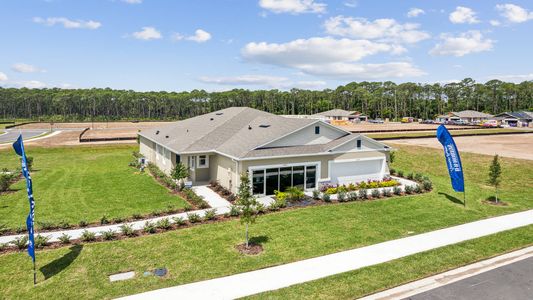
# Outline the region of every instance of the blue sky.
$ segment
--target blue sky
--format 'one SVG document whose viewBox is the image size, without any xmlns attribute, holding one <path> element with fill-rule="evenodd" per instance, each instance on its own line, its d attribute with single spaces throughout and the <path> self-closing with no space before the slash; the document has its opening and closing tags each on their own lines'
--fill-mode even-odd
<svg viewBox="0 0 533 300">
<path fill-rule="evenodd" d="M 517 82 L 533 79 L 533 38 L 533 3 L 529 1 L 399 1 L 341 0 L 337 1 L 303 0 L 199 0 L 191 1 L 149 0 L 32 0 L 1 0 L 0 5 L 0 31 L 2 38 L 0 49 L 0 87 L 50 87 L 77 88 L 106 87 L 141 91 L 156 90 L 176 91 L 198 89 L 216 91 L 234 88 L 263 89 L 277 88 L 286 90 L 294 87 L 316 89 L 333 88 L 352 81 L 437 82 L 444 83 L 471 77 L 480 82 L 495 78 Z"/>
</svg>

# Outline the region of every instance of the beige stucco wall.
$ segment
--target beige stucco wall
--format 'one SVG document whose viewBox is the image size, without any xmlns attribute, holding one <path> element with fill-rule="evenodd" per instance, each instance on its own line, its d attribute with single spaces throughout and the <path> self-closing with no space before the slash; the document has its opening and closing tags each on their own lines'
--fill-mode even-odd
<svg viewBox="0 0 533 300">
<path fill-rule="evenodd" d="M 212 161 L 216 163 L 210 165 L 210 176 L 211 180 L 217 180 L 221 185 L 235 193 L 238 182 L 238 174 L 236 171 L 236 163 L 232 159 L 222 155 L 212 155 L 216 158 Z"/>
<path fill-rule="evenodd" d="M 155 161 L 155 143 L 143 137 L 140 137 L 139 143 L 140 145 L 139 152 L 146 158 L 150 161 L 153 162 Z"/>
</svg>

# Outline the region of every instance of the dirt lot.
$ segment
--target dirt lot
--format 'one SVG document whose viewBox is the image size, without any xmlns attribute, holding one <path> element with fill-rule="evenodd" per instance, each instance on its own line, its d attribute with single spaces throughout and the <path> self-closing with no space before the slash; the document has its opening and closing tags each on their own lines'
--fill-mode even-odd
<svg viewBox="0 0 533 300">
<path fill-rule="evenodd" d="M 414 131 L 431 130 L 435 130 L 440 124 L 428 124 L 410 123 L 406 123 L 392 122 L 380 124 L 362 122 L 362 123 L 345 126 L 337 126 L 339 127 L 352 132 L 368 132 L 391 131 Z M 466 128 L 471 129 L 475 129 L 476 127 L 469 126 L 447 125 L 446 127 L 450 130 L 461 129 Z"/>
<path fill-rule="evenodd" d="M 159 125 L 165 125 L 171 122 L 140 122 L 136 123 L 130 122 L 90 122 L 79 122 L 77 123 L 55 123 L 52 125 L 49 123 L 33 123 L 20 126 L 21 129 L 50 129 L 51 127 L 55 130 L 64 129 L 82 129 L 86 128 L 101 129 L 132 129 L 134 130 L 151 127 Z"/>
<path fill-rule="evenodd" d="M 515 158 L 533 160 L 533 134 L 518 134 L 516 135 L 502 135 L 480 136 L 456 137 L 454 139 L 460 152 L 461 151 L 491 155 L 498 154 L 501 156 Z M 390 140 L 385 143 L 395 146 L 392 144 L 402 144 L 423 146 L 440 149 L 442 147 L 436 138 L 421 138 L 417 139 Z"/>
</svg>

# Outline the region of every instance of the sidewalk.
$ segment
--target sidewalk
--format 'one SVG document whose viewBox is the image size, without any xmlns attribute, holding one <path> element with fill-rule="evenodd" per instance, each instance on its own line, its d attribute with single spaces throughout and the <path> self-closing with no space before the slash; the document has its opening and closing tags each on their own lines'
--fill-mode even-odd
<svg viewBox="0 0 533 300">
<path fill-rule="evenodd" d="M 408 237 L 332 254 L 287 264 L 244 273 L 203 281 L 156 290 L 126 297 L 123 299 L 232 299 L 278 289 L 342 273 L 385 262 L 429 250 L 481 237 L 499 232 L 533 224 L 533 210 L 501 216 L 465 224 Z"/>
<path fill-rule="evenodd" d="M 81 237 L 82 233 L 86 230 L 90 232 L 94 232 L 96 236 L 100 236 L 102 232 L 112 230 L 116 232 L 120 232 L 120 228 L 123 224 L 127 224 L 131 225 L 133 229 L 138 230 L 142 229 L 147 221 L 156 223 L 159 220 L 168 218 L 172 224 L 173 222 L 172 218 L 176 217 L 180 217 L 187 221 L 189 213 L 195 213 L 202 217 L 203 217 L 207 209 L 199 210 L 153 218 L 142 220 L 109 225 L 76 229 L 47 232 L 43 232 L 41 233 L 37 231 L 34 233 L 44 236 L 48 236 L 50 242 L 54 242 L 59 241 L 60 236 L 66 233 L 73 239 L 77 239 Z M 211 209 L 216 209 L 216 215 L 222 215 L 230 211 L 231 205 L 229 202 L 214 192 L 206 186 L 198 186 L 193 188 L 198 195 L 204 197 L 204 200 L 210 205 Z M 27 235 L 26 233 L 17 235 L 3 236 L 0 237 L 0 243 L 8 243 L 19 237 Z"/>
<path fill-rule="evenodd" d="M 505 254 L 452 270 L 400 286 L 361 298 L 361 300 L 382 300 L 403 299 L 453 283 L 480 274 L 532 257 L 533 257 L 533 247 L 528 247 L 523 249 Z"/>
</svg>

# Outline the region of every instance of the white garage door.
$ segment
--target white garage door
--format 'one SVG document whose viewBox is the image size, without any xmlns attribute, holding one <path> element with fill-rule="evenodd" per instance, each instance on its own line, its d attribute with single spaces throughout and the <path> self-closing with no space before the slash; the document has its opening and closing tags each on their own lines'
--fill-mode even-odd
<svg viewBox="0 0 533 300">
<path fill-rule="evenodd" d="M 381 171 L 384 159 L 378 159 L 376 160 L 350 161 L 341 161 L 337 162 L 333 161 L 330 162 L 330 178 L 332 183 L 337 184 L 346 184 L 354 182 L 358 182 L 369 179 L 376 180 L 381 180 Z"/>
</svg>

